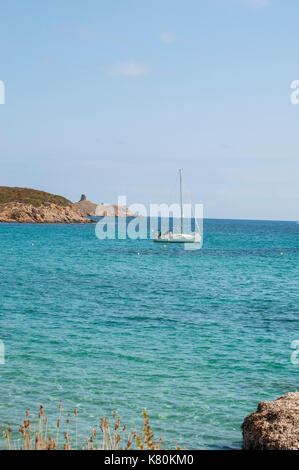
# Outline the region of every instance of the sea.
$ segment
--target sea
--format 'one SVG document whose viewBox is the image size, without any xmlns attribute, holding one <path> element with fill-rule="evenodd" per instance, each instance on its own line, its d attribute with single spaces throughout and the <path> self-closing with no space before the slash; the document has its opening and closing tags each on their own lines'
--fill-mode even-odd
<svg viewBox="0 0 299 470">
<path fill-rule="evenodd" d="M 55 430 L 61 399 L 64 424 L 69 413 L 72 437 L 75 407 L 78 411 L 79 443 L 91 436 L 93 425 L 99 426 L 101 416 L 113 420 L 112 415 L 115 410 L 129 430 L 141 430 L 143 425 L 142 410 L 147 412 L 156 437 L 163 438 L 166 449 L 240 449 L 242 445 L 241 425 L 245 417 L 256 409 L 260 401 L 273 400 L 282 395 L 299 389 L 299 353 L 297 360 L 295 347 L 299 337 L 299 225 L 293 222 L 204 219 L 203 225 L 203 247 L 198 250 L 185 250 L 183 245 L 154 243 L 148 226 L 148 239 L 100 239 L 95 236 L 95 224 L 78 225 L 0 224 L 0 342 L 4 354 L 0 363 L 0 424 L 17 430 L 29 407 L 31 416 L 36 416 L 42 403 L 51 427 Z M 4 440 L 0 438 L 0 448 L 4 447 Z"/>
</svg>

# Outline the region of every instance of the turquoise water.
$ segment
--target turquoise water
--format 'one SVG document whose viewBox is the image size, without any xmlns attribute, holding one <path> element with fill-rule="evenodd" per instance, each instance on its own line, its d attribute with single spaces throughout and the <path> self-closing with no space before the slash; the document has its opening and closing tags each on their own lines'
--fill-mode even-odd
<svg viewBox="0 0 299 470">
<path fill-rule="evenodd" d="M 14 425 L 21 423 L 26 407 L 35 413 L 43 402 L 51 423 L 56 423 L 58 402 L 62 400 L 65 413 L 78 407 L 80 438 L 88 437 L 92 425 L 101 416 L 110 416 L 115 409 L 131 429 L 142 424 L 141 410 L 147 409 L 156 434 L 165 438 L 167 448 L 178 443 L 181 447 L 219 449 L 241 447 L 240 426 L 245 416 L 256 408 L 257 403 L 297 389 L 299 366 L 291 363 L 291 342 L 299 337 L 298 311 L 299 253 L 299 225 L 291 222 L 269 222 L 206 220 L 204 224 L 204 247 L 198 251 L 184 251 L 182 245 L 169 245 L 165 248 L 148 240 L 97 240 L 93 225 L 0 225 L 0 339 L 5 343 L 6 363 L 0 366 L 0 425 L 9 421 Z"/>
</svg>

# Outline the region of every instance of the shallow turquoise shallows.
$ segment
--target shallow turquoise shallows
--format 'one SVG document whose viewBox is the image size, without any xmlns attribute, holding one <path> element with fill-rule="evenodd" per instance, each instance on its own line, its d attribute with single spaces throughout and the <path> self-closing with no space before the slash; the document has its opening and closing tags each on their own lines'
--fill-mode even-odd
<svg viewBox="0 0 299 470">
<path fill-rule="evenodd" d="M 78 407 L 80 440 L 90 436 L 92 425 L 98 423 L 98 417 L 111 416 L 115 409 L 130 429 L 142 426 L 142 410 L 147 410 L 155 435 L 164 437 L 167 447 L 222 449 L 241 447 L 241 424 L 246 415 L 255 410 L 259 401 L 273 399 L 287 392 L 298 390 L 299 365 L 291 363 L 292 341 L 299 340 L 299 225 L 293 222 L 270 222 L 206 220 L 204 224 L 204 246 L 200 251 L 185 251 L 182 245 L 155 244 L 152 240 L 97 240 L 94 225 L 0 225 L 0 339 L 5 345 L 5 364 L 0 366 L 0 424 L 11 422 L 14 427 L 21 422 L 28 406 L 34 414 L 43 402 L 51 426 L 56 426 L 58 404 L 62 399 L 64 414 Z"/>
</svg>

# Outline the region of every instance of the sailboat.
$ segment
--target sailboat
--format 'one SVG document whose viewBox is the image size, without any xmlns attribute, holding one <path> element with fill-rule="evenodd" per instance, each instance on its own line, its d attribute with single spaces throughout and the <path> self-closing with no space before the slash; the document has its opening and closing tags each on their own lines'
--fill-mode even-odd
<svg viewBox="0 0 299 470">
<path fill-rule="evenodd" d="M 193 234 L 187 234 L 183 233 L 183 202 L 182 181 L 182 169 L 179 170 L 180 188 L 180 233 L 167 232 L 163 234 L 159 234 L 154 238 L 154 242 L 167 243 L 201 243 L 201 236 L 198 225 L 198 232 L 194 232 Z"/>
</svg>

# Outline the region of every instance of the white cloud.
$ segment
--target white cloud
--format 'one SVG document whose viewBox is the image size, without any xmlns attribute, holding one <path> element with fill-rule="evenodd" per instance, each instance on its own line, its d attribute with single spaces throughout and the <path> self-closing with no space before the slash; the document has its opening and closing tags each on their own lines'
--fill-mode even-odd
<svg viewBox="0 0 299 470">
<path fill-rule="evenodd" d="M 109 67 L 108 70 L 109 75 L 115 76 L 132 77 L 138 77 L 146 75 L 149 73 L 150 69 L 146 64 L 135 62 L 123 62 L 115 64 Z"/>
<path fill-rule="evenodd" d="M 238 0 L 239 2 L 249 6 L 256 7 L 266 7 L 270 5 L 272 0 Z"/>
<path fill-rule="evenodd" d="M 160 35 L 160 40 L 165 43 L 169 44 L 174 42 L 175 40 L 175 35 L 173 33 L 169 32 L 162 32 Z"/>
</svg>

